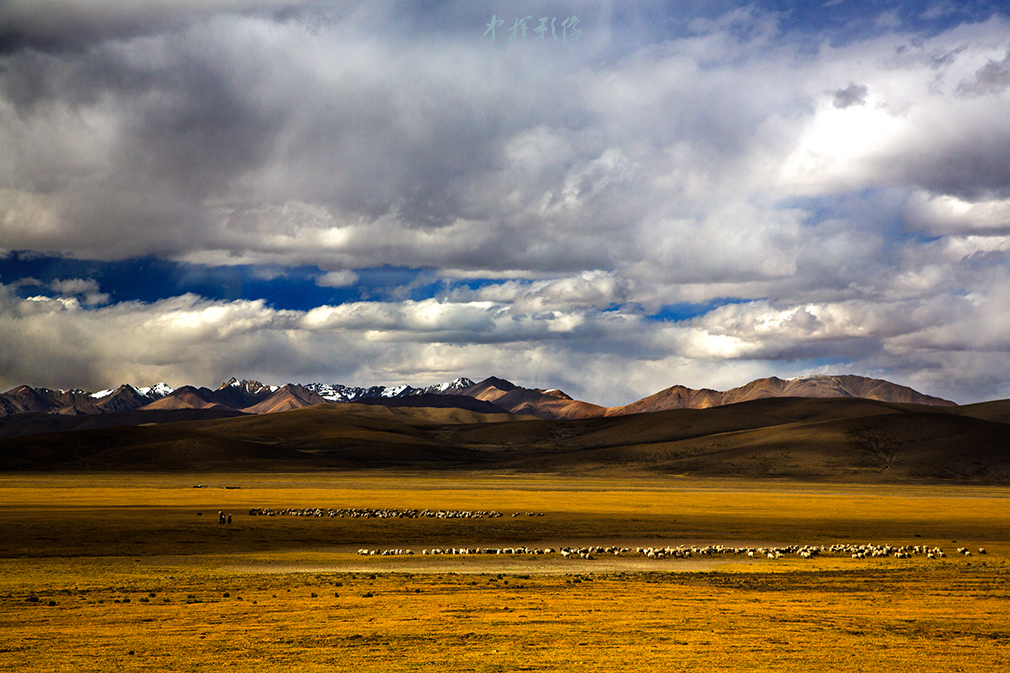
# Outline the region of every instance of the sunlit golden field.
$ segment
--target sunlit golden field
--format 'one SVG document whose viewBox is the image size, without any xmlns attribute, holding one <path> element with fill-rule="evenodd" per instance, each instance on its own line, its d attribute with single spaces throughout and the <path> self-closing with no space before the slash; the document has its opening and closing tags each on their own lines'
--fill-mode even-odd
<svg viewBox="0 0 1010 673">
<path fill-rule="evenodd" d="M 21 475 L 0 477 L 0 670 L 467 670 L 668 670 L 997 671 L 1010 669 L 1010 488 L 942 486 L 858 486 L 659 478 L 596 480 L 588 478 L 389 475 L 359 473 L 342 475 Z M 945 559 L 850 558 L 841 554 L 803 560 L 791 554 L 776 560 L 735 556 L 656 560 L 629 556 L 571 560 L 553 556 L 421 556 L 422 547 L 609 544 L 627 545 L 724 544 L 746 546 L 854 543 L 941 546 Z M 248 516 L 250 507 L 498 509 L 506 516 L 491 520 L 274 518 Z M 412 557 L 363 557 L 352 553 L 359 548 L 416 548 Z M 234 514 L 231 526 L 217 524 L 218 510 Z M 954 553 L 962 545 L 974 553 L 969 557 Z M 543 517 L 510 516 L 528 510 Z"/>
</svg>

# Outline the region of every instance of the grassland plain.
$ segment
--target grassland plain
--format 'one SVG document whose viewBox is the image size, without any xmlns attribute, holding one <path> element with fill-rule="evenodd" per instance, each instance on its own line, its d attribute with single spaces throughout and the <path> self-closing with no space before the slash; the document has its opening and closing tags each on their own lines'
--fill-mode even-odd
<svg viewBox="0 0 1010 673">
<path fill-rule="evenodd" d="M 471 670 L 682 670 L 987 671 L 1010 670 L 1010 489 L 1002 487 L 822 484 L 662 478 L 599 479 L 520 476 L 346 473 L 340 474 L 11 475 L 0 477 L 0 671 L 229 670 Z M 861 543 L 923 544 L 947 549 L 946 559 L 853 559 L 846 557 L 764 560 L 569 560 L 539 557 L 360 557 L 355 548 L 533 545 L 559 542 L 676 544 L 688 542 L 759 545 Z M 250 507 L 311 507 L 495 509 L 507 515 L 492 520 L 275 518 L 248 516 Z M 218 510 L 233 513 L 232 526 L 217 524 Z M 960 545 L 973 550 L 972 558 L 953 553 Z M 531 510 L 543 517 L 509 516 Z"/>
</svg>

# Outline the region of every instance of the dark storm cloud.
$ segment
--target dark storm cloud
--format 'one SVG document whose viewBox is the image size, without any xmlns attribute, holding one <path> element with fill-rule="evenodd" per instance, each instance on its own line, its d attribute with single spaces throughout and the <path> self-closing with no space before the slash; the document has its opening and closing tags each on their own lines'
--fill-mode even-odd
<svg viewBox="0 0 1010 673">
<path fill-rule="evenodd" d="M 851 83 L 846 87 L 835 91 L 833 98 L 833 106 L 838 109 L 844 109 L 853 106 L 857 106 L 865 104 L 869 89 L 866 85 L 859 85 Z"/>
<path fill-rule="evenodd" d="M 933 146 L 924 145 L 917 151 L 904 158 L 897 157 L 893 159 L 894 170 L 912 183 L 936 193 L 953 195 L 972 201 L 991 197 L 995 195 L 1010 196 L 1010 124 L 1002 128 L 985 132 L 965 129 L 965 137 L 954 139 L 937 138 Z"/>
<path fill-rule="evenodd" d="M 0 56 L 28 49 L 50 53 L 81 52 L 100 42 L 175 31 L 220 13 L 259 13 L 267 10 L 279 14 L 309 14 L 319 3 L 303 0 L 98 0 L 86 2 L 78 0 L 8 0 L 0 5 Z"/>
<path fill-rule="evenodd" d="M 246 93 L 256 74 L 237 71 L 225 64 L 172 48 L 161 63 L 130 63 L 112 48 L 97 48 L 85 56 L 71 60 L 29 52 L 12 58 L 8 75 L 0 77 L 5 95 L 23 115 L 29 116 L 41 106 L 65 104 L 74 110 L 99 105 L 104 97 L 117 101 L 121 136 L 117 141 L 116 163 L 108 183 L 110 187 L 136 185 L 156 191 L 169 190 L 181 197 L 199 198 L 211 193 L 239 173 L 260 162 L 281 120 L 273 109 L 258 107 Z M 32 175 L 28 164 L 26 175 Z"/>
</svg>

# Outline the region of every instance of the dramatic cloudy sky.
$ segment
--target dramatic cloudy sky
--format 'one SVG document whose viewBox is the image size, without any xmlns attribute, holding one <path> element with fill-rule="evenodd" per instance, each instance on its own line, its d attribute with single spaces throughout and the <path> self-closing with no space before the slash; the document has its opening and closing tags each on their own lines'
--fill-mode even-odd
<svg viewBox="0 0 1010 673">
<path fill-rule="evenodd" d="M 500 375 L 530 387 L 555 387 L 592 402 L 620 405 L 677 383 L 726 389 L 760 376 L 847 373 L 882 377 L 961 402 L 1010 396 L 1010 9 L 1005 2 L 841 0 L 803 4 L 783 1 L 623 2 L 548 0 L 319 2 L 290 0 L 8 0 L 0 4 L 0 384 L 97 389 L 125 382 L 214 385 L 233 375 L 271 383 L 426 384 L 460 376 Z"/>
</svg>

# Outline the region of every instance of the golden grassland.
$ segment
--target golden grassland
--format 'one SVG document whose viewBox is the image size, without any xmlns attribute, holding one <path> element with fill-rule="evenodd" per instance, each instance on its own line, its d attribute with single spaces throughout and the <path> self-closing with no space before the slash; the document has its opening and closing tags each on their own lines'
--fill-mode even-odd
<svg viewBox="0 0 1010 673">
<path fill-rule="evenodd" d="M 1010 671 L 1010 489 L 997 487 L 841 485 L 663 478 L 614 479 L 353 473 L 268 475 L 0 475 L 0 671 L 231 670 L 243 671 L 588 670 L 865 671 Z M 580 540 L 597 542 L 790 544 L 879 543 L 942 546 L 947 559 L 809 559 L 684 561 L 599 560 L 571 562 L 555 557 L 360 557 L 351 553 L 358 547 L 496 546 Z M 249 507 L 306 507 L 497 509 L 507 516 L 491 520 L 382 520 L 249 517 Z M 234 513 L 231 527 L 217 524 L 218 509 Z M 959 545 L 973 549 L 972 558 L 953 553 Z M 525 511 L 543 512 L 543 517 L 509 516 Z"/>
</svg>

